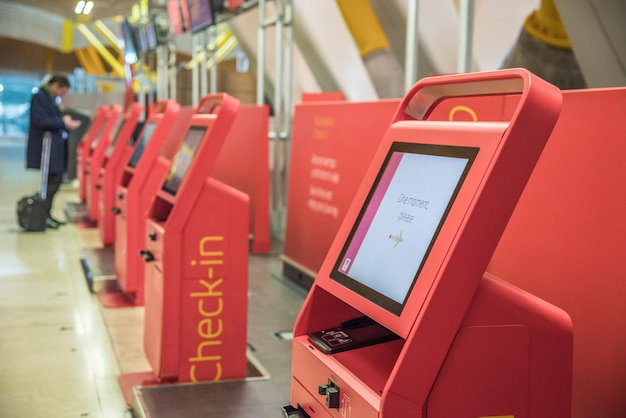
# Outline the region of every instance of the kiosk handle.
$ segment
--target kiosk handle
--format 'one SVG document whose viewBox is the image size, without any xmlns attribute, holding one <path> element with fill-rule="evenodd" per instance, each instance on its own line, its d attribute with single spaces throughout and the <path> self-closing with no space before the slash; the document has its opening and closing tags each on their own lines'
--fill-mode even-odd
<svg viewBox="0 0 626 418">
<path fill-rule="evenodd" d="M 405 96 L 396 113 L 392 122 L 403 120 L 426 120 L 437 104 L 444 99 L 455 97 L 521 95 L 519 102 L 510 122 L 512 124 L 522 119 L 521 114 L 526 112 L 526 109 L 531 108 L 538 102 L 545 102 L 546 98 L 552 98 L 549 107 L 556 106 L 557 114 L 560 110 L 561 100 L 561 93 L 558 88 L 536 76 L 524 68 L 516 68 L 485 72 L 447 75 L 428 77 L 417 82 Z M 540 107 L 545 107 L 546 103 L 543 103 Z"/>
<path fill-rule="evenodd" d="M 196 109 L 196 114 L 214 114 L 218 113 L 220 108 L 224 106 L 230 106 L 232 101 L 238 101 L 235 98 L 224 93 L 217 93 L 215 94 L 210 94 L 203 96 L 198 105 Z"/>
</svg>

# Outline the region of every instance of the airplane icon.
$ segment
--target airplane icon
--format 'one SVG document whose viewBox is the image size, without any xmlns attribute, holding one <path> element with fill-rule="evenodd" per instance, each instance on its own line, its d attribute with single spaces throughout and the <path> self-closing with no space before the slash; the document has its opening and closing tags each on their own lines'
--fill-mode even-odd
<svg viewBox="0 0 626 418">
<path fill-rule="evenodd" d="M 402 229 L 398 235 L 394 235 L 392 234 L 388 237 L 391 239 L 395 242 L 394 246 L 393 246 L 394 248 L 399 244 L 405 241 L 404 240 L 402 237 Z"/>
</svg>

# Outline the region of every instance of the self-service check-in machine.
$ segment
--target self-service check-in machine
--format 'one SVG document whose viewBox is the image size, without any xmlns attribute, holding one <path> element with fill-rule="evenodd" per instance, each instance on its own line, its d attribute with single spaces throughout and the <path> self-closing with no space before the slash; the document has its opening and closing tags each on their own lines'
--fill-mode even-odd
<svg viewBox="0 0 626 418">
<path fill-rule="evenodd" d="M 119 105 L 115 104 L 110 106 L 110 109 L 100 135 L 95 138 L 91 143 L 90 152 L 87 157 L 86 165 L 87 195 L 87 206 L 90 221 L 94 223 L 98 222 L 99 212 L 99 178 L 102 165 L 105 158 L 105 154 L 112 140 L 114 134 L 121 121 L 120 116 L 123 108 Z"/>
<path fill-rule="evenodd" d="M 79 198 L 81 202 L 85 202 L 87 198 L 87 157 L 90 155 L 93 141 L 100 137 L 110 110 L 110 106 L 104 105 L 99 107 L 95 113 L 93 122 L 92 123 L 77 147 L 77 176 L 79 183 Z"/>
<path fill-rule="evenodd" d="M 247 195 L 210 177 L 210 172 L 235 118 L 239 105 L 238 100 L 225 94 L 204 96 L 183 134 L 184 139 L 152 204 L 147 222 L 143 254 L 145 261 L 145 313 L 144 346 L 147 358 L 153 368 L 152 372 L 124 375 L 120 379 L 121 388 L 158 382 L 195 382 L 245 378 L 247 374 L 246 344 L 247 336 L 247 304 L 249 200 Z"/>
<path fill-rule="evenodd" d="M 126 162 L 129 158 L 133 150 L 133 140 L 132 136 L 135 132 L 138 123 L 143 111 L 143 106 L 137 103 L 132 103 L 125 112 L 107 149 L 104 155 L 104 159 L 100 170 L 98 183 L 96 187 L 100 195 L 98 201 L 98 222 L 99 234 L 102 244 L 106 246 L 114 243 L 115 229 L 115 196 L 116 188 L 120 181 Z"/>
<path fill-rule="evenodd" d="M 291 405 L 282 408 L 284 417 L 396 418 L 401 417 L 571 417 L 572 325 L 567 313 L 485 272 L 488 262 L 560 113 L 561 91 L 525 70 L 517 69 L 484 73 L 432 77 L 420 81 L 407 93 L 371 164 L 305 301 L 294 328 Z M 520 98 L 510 122 L 438 122 L 425 120 L 437 103 L 447 98 L 482 95 L 513 95 Z"/>
<path fill-rule="evenodd" d="M 181 108 L 179 104 L 170 100 L 156 102 L 152 107 L 141 131 L 132 145 L 132 151 L 125 162 L 119 182 L 116 187 L 114 212 L 115 216 L 114 274 L 116 285 L 116 292 L 109 292 L 123 297 L 110 299 L 112 306 L 137 303 L 136 294 L 139 289 L 139 282 L 143 287 L 143 264 L 138 252 L 144 247 L 142 238 L 145 234 L 145 221 L 151 201 L 168 167 L 161 166 L 158 162 L 158 155 L 181 116 Z"/>
</svg>

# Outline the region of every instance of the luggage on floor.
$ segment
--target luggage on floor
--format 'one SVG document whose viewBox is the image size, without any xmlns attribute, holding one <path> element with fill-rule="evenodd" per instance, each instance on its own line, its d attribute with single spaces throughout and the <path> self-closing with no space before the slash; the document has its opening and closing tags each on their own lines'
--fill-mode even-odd
<svg viewBox="0 0 626 418">
<path fill-rule="evenodd" d="M 18 224 L 26 231 L 45 231 L 48 215 L 46 199 L 47 191 L 47 182 L 49 170 L 51 143 L 51 136 L 50 132 L 45 132 L 43 140 L 41 162 L 41 173 L 40 188 L 39 192 L 33 195 L 25 196 L 20 199 L 17 204 L 17 214 Z"/>
</svg>

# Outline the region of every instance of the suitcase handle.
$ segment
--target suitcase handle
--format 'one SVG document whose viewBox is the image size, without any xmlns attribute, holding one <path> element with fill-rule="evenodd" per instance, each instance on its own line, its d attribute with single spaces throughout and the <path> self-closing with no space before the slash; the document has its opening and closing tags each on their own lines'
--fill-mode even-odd
<svg viewBox="0 0 626 418">
<path fill-rule="evenodd" d="M 51 149 L 52 136 L 50 131 L 46 131 L 43 136 L 42 144 L 41 163 L 41 177 L 40 184 L 39 195 L 41 199 L 46 199 L 47 193 L 47 186 L 49 170 L 50 161 Z"/>
</svg>

